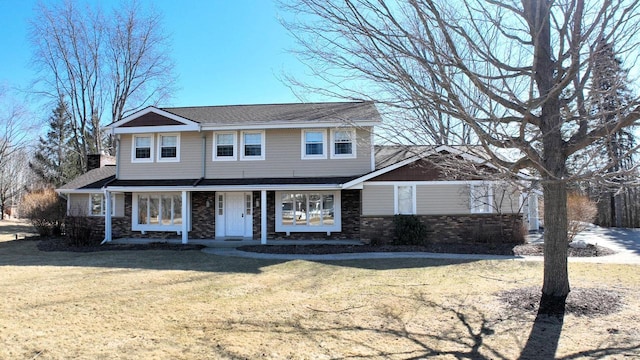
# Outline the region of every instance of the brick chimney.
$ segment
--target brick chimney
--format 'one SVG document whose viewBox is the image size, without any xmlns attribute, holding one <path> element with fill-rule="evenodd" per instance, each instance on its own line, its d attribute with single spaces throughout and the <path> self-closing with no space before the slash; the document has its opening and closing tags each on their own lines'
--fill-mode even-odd
<svg viewBox="0 0 640 360">
<path fill-rule="evenodd" d="M 109 165 L 115 165 L 115 157 L 107 155 L 101 154 L 88 154 L 87 157 L 87 171 L 88 171 Z"/>
</svg>

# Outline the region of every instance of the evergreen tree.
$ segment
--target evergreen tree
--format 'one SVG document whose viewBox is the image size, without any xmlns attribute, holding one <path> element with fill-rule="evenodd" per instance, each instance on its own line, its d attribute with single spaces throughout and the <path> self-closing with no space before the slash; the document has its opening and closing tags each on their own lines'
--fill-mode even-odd
<svg viewBox="0 0 640 360">
<path fill-rule="evenodd" d="M 45 183 L 58 187 L 71 180 L 82 173 L 82 166 L 79 155 L 73 151 L 71 146 L 72 136 L 70 118 L 66 103 L 61 99 L 56 107 L 53 111 L 48 123 L 48 131 L 45 137 L 41 136 L 38 142 L 36 151 L 32 160 L 29 165 L 37 176 Z"/>
<path fill-rule="evenodd" d="M 608 170 L 610 174 L 617 174 L 603 186 L 591 187 L 598 190 L 598 223 L 605 226 L 628 227 L 639 226 L 640 220 L 635 210 L 638 200 L 634 194 L 638 192 L 629 188 L 630 178 L 630 172 L 633 168 L 633 151 L 636 146 L 636 140 L 633 133 L 634 127 L 628 127 L 612 133 L 598 144 L 602 148 L 601 155 L 604 160 L 610 164 Z M 633 95 L 629 87 L 628 70 L 622 68 L 622 61 L 616 57 L 613 44 L 601 39 L 595 46 L 592 87 L 589 95 L 591 104 L 591 114 L 595 121 L 612 127 L 621 119 L 629 113 Z"/>
</svg>

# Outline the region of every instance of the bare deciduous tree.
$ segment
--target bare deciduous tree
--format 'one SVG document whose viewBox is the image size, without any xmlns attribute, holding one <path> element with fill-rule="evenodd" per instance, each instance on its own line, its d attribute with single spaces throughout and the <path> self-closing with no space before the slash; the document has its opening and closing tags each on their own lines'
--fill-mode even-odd
<svg viewBox="0 0 640 360">
<path fill-rule="evenodd" d="M 606 173 L 612 165 L 611 161 L 602 162 L 592 145 L 635 123 L 640 116 L 637 98 L 630 100 L 627 115 L 608 122 L 594 121 L 607 117 L 587 112 L 588 101 L 585 97 L 591 86 L 597 41 L 603 40 L 616 46 L 616 53 L 622 58 L 637 59 L 639 20 L 638 1 L 540 0 L 507 1 L 487 0 L 449 1 L 421 0 L 390 1 L 378 0 L 299 0 L 293 4 L 281 4 L 291 18 L 284 19 L 284 24 L 298 41 L 297 53 L 327 84 L 311 87 L 326 94 L 353 99 L 378 101 L 382 105 L 415 114 L 430 109 L 422 120 L 435 129 L 440 126 L 432 114 L 437 113 L 459 120 L 473 130 L 474 136 L 494 165 L 503 172 L 515 172 L 527 168 L 534 169 L 544 190 L 545 252 L 541 312 L 554 311 L 555 306 L 563 306 L 570 289 L 567 268 L 567 186 L 580 179 Z"/>
<path fill-rule="evenodd" d="M 61 99 L 69 104 L 74 149 L 81 160 L 81 171 L 86 170 L 86 154 L 103 152 L 105 139 L 100 127 L 107 121 L 117 121 L 127 114 L 142 107 L 166 100 L 171 94 L 175 81 L 173 74 L 173 64 L 166 52 L 168 48 L 168 39 L 163 32 L 160 16 L 151 10 L 146 11 L 136 2 L 125 3 L 108 14 L 104 13 L 100 7 L 68 0 L 55 4 L 39 4 L 36 17 L 31 23 L 31 41 L 33 48 L 33 63 L 39 74 L 34 87 L 35 91 L 56 103 Z M 111 107 L 109 119 L 103 117 L 105 106 Z"/>
</svg>

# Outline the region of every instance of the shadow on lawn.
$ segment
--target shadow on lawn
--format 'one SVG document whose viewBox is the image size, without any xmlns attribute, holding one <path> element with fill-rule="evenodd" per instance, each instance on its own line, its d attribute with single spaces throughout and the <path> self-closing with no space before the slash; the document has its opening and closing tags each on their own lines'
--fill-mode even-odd
<svg viewBox="0 0 640 360">
<path fill-rule="evenodd" d="M 562 330 L 563 316 L 553 318 L 539 313 L 532 325 L 532 330 L 525 344 L 513 344 L 513 338 L 501 342 L 485 341 L 495 336 L 506 336 L 510 333 L 519 331 L 523 326 L 529 326 L 530 319 L 524 312 L 499 315 L 496 319 L 487 318 L 481 309 L 465 302 L 452 306 L 443 305 L 427 299 L 428 294 L 419 294 L 409 297 L 398 297 L 397 301 L 412 305 L 412 310 L 399 313 L 390 308 L 378 307 L 373 315 L 374 319 L 366 324 L 353 324 L 349 311 L 358 311 L 360 307 L 331 311 L 311 309 L 312 313 L 299 318 L 273 319 L 266 321 L 244 320 L 227 323 L 227 330 L 242 333 L 256 332 L 260 334 L 266 331 L 287 342 L 290 335 L 294 338 L 301 336 L 312 342 L 313 350 L 332 359 L 377 358 L 423 359 L 437 356 L 449 358 L 482 360 L 487 359 L 557 359 L 598 358 L 615 355 L 627 355 L 640 349 L 640 345 L 626 346 L 622 344 L 585 350 L 557 358 L 555 356 Z M 221 343 L 216 350 L 219 355 L 234 359 L 246 358 L 249 354 L 241 354 L 226 349 Z M 414 316 L 427 309 L 442 316 L 438 319 L 431 320 Z M 501 334 L 496 334 L 497 324 L 510 319 L 515 320 L 511 328 L 501 329 Z M 515 347 L 524 347 L 519 355 Z"/>
</svg>

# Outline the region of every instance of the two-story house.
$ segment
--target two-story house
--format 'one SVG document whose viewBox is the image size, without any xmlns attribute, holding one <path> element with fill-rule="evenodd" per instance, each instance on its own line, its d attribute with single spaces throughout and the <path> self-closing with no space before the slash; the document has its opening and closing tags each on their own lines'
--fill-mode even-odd
<svg viewBox="0 0 640 360">
<path fill-rule="evenodd" d="M 523 203 L 522 194 L 516 194 L 496 208 L 481 203 L 492 203 L 493 190 L 482 180 L 450 181 L 432 166 L 427 157 L 458 150 L 447 147 L 425 147 L 413 152 L 393 147 L 374 146 L 374 127 L 382 122 L 380 116 L 372 102 L 344 102 L 337 103 L 280 104 L 165 108 L 149 107 L 105 128 L 116 140 L 116 165 L 94 169 L 57 190 L 67 198 L 68 214 L 88 217 L 104 230 L 105 242 L 115 238 L 180 238 L 184 244 L 191 239 L 254 239 L 266 243 L 268 239 L 362 239 L 366 242 L 388 234 L 389 223 L 394 214 L 415 214 L 420 216 L 446 241 L 462 240 L 469 228 L 480 223 L 505 224 L 514 232 L 513 214 L 519 214 Z M 482 196 L 472 199 L 469 195 L 481 188 L 485 190 Z"/>
</svg>

